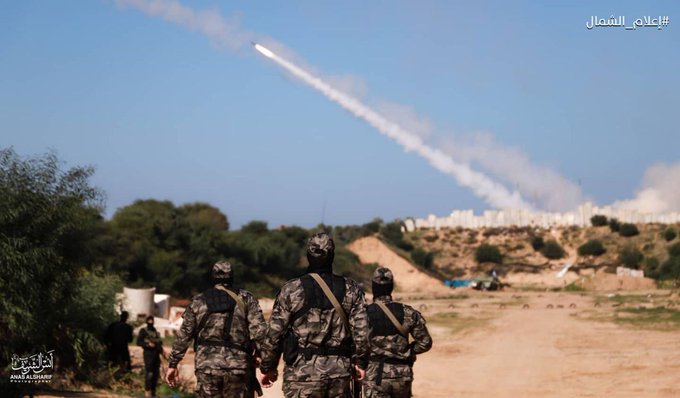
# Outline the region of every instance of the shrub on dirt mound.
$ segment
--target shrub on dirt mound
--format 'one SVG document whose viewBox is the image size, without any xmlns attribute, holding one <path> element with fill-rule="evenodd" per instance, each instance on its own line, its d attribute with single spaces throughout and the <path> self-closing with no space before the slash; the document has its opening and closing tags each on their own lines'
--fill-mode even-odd
<svg viewBox="0 0 680 398">
<path fill-rule="evenodd" d="M 676 231 L 673 228 L 669 227 L 669 228 L 665 230 L 663 236 L 665 240 L 670 242 L 671 241 L 675 239 L 677 235 Z"/>
<path fill-rule="evenodd" d="M 592 239 L 582 245 L 578 249 L 578 254 L 582 256 L 591 255 L 595 256 L 599 256 L 605 253 L 606 251 L 601 241 L 596 239 Z"/>
<path fill-rule="evenodd" d="M 490 262 L 492 263 L 501 264 L 503 259 L 502 255 L 498 247 L 494 245 L 486 244 L 482 244 L 476 249 L 475 254 L 475 258 L 478 263 Z"/>
<path fill-rule="evenodd" d="M 433 253 L 427 251 L 419 247 L 419 248 L 414 249 L 412 253 L 411 252 L 411 257 L 414 263 L 428 269 L 432 268 L 434 256 Z"/>
<path fill-rule="evenodd" d="M 618 259 L 626 267 L 634 269 L 638 269 L 640 264 L 644 257 L 642 253 L 635 247 L 631 246 L 627 246 L 620 250 Z"/>
<path fill-rule="evenodd" d="M 630 237 L 634 236 L 639 235 L 639 231 L 636 225 L 629 223 L 625 223 L 620 226 L 619 235 L 623 237 Z"/>
<path fill-rule="evenodd" d="M 543 237 L 539 236 L 534 236 L 531 240 L 531 244 L 532 248 L 536 251 L 540 251 L 545 245 L 545 243 Z"/>
<path fill-rule="evenodd" d="M 605 226 L 608 224 L 608 219 L 606 216 L 602 215 L 595 215 L 590 218 L 591 223 L 594 227 Z"/>
<path fill-rule="evenodd" d="M 621 226 L 618 220 L 614 218 L 613 218 L 609 220 L 609 226 L 611 231 L 613 232 L 617 232 L 620 230 L 620 226 Z"/>
<path fill-rule="evenodd" d="M 542 255 L 549 259 L 559 259 L 564 257 L 565 252 L 561 245 L 554 240 L 550 240 L 545 243 L 545 246 L 541 250 Z"/>
<path fill-rule="evenodd" d="M 670 257 L 680 257 L 680 242 L 674 244 L 669 246 L 667 250 Z"/>
</svg>

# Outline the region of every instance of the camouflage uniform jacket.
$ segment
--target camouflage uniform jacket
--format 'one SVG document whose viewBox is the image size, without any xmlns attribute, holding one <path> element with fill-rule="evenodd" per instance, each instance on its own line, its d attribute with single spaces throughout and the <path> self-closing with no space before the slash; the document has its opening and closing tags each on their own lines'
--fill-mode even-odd
<svg viewBox="0 0 680 398">
<path fill-rule="evenodd" d="M 174 342 L 169 359 L 169 368 L 177 367 L 192 341 L 213 340 L 222 340 L 226 317 L 224 313 L 209 313 L 205 295 L 201 293 L 192 298 L 191 304 L 187 307 L 183 315 L 183 322 Z M 231 373 L 246 373 L 249 359 L 245 352 L 236 348 L 198 344 L 195 348 L 195 371 L 213 374 L 223 374 L 227 370 Z M 239 305 L 235 305 L 229 336 L 231 342 L 243 344 L 248 340 L 252 339 L 256 350 L 260 348 L 266 329 L 264 318 L 258 302 L 250 292 L 240 289 L 233 289 L 242 298 L 247 308 L 247 331 L 244 315 Z M 198 327 L 206 316 L 205 322 L 202 330 L 198 331 Z"/>
<path fill-rule="evenodd" d="M 432 339 L 427 329 L 425 320 L 420 313 L 409 305 L 402 304 L 404 309 L 404 319 L 403 323 L 406 329 L 414 340 L 410 345 L 407 338 L 400 334 L 385 336 L 375 336 L 370 333 L 370 343 L 371 357 L 386 357 L 406 360 L 410 358 L 414 359 L 416 354 L 420 354 L 429 351 L 432 345 Z M 391 364 L 385 363 L 383 367 L 382 379 L 395 378 L 399 378 L 405 381 L 413 380 L 413 375 L 411 366 L 403 364 Z M 379 362 L 371 361 L 368 366 L 367 371 L 367 378 L 370 380 L 376 380 L 380 367 Z M 381 296 L 373 299 L 375 301 L 380 301 L 386 304 L 393 302 L 391 296 Z"/>
<path fill-rule="evenodd" d="M 350 376 L 352 362 L 365 369 L 367 364 L 369 350 L 368 341 L 368 320 L 365 308 L 364 293 L 356 282 L 349 278 L 343 278 L 345 282 L 345 295 L 341 303 L 347 315 L 351 330 L 347 330 L 343 321 L 334 309 L 322 310 L 318 308 L 310 308 L 308 312 L 290 324 L 292 316 L 305 305 L 304 289 L 299 277 L 286 283 L 278 294 L 274 305 L 262 351 L 262 360 L 261 371 L 265 373 L 276 369 L 281 353 L 281 342 L 289 326 L 297 338 L 298 346 L 305 348 L 316 348 L 321 346 L 338 347 L 345 338 L 351 336 L 354 345 L 352 359 L 341 356 L 312 355 L 308 361 L 303 355 L 299 355 L 293 366 L 284 366 L 284 381 L 319 381 Z M 321 274 L 328 284 L 330 274 Z"/>
</svg>

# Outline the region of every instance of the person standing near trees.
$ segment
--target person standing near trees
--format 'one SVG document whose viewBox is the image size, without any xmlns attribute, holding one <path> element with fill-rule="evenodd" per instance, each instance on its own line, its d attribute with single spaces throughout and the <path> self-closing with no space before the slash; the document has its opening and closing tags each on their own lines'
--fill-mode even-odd
<svg viewBox="0 0 680 398">
<path fill-rule="evenodd" d="M 110 362 L 119 367 L 119 370 L 131 371 L 131 363 L 128 344 L 133 341 L 133 327 L 127 323 L 128 316 L 128 312 L 122 310 L 119 321 L 110 324 L 105 334 L 105 342 L 108 352 Z"/>
<path fill-rule="evenodd" d="M 154 326 L 154 317 L 149 315 L 146 319 L 146 327 L 141 329 L 137 338 L 137 345 L 143 347 L 143 355 L 145 371 L 145 397 L 155 397 L 159 375 L 161 362 L 161 356 L 163 352 L 161 336 Z"/>
</svg>

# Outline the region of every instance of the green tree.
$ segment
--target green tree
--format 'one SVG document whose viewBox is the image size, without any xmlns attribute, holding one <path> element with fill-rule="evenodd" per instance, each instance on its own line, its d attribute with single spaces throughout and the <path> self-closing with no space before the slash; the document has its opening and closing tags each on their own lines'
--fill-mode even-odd
<svg viewBox="0 0 680 398">
<path fill-rule="evenodd" d="M 542 255 L 549 259 L 559 259 L 564 257 L 565 253 L 564 249 L 562 247 L 559 243 L 554 240 L 550 240 L 545 243 L 545 246 L 541 250 Z"/>
<path fill-rule="evenodd" d="M 666 229 L 663 234 L 664 239 L 669 242 L 675 239 L 677 235 L 676 230 L 671 227 L 670 227 Z"/>
<path fill-rule="evenodd" d="M 577 250 L 579 255 L 584 256 L 588 255 L 599 256 L 605 253 L 606 251 L 601 241 L 596 239 L 592 239 L 577 248 Z"/>
<path fill-rule="evenodd" d="M 640 250 L 633 246 L 626 246 L 620 250 L 619 255 L 619 261 L 626 267 L 634 269 L 638 269 L 644 257 Z"/>
<path fill-rule="evenodd" d="M 0 360 L 7 365 L 13 354 L 20 355 L 53 349 L 62 369 L 72 369 L 78 377 L 86 376 L 90 370 L 97 368 L 102 351 L 97 338 L 101 332 L 101 327 L 113 317 L 114 299 L 112 285 L 87 275 L 98 254 L 98 233 L 103 229 L 101 216 L 102 194 L 88 183 L 94 169 L 87 167 L 73 167 L 62 171 L 62 163 L 54 153 L 23 159 L 12 149 L 1 149 L 0 155 L 0 289 L 2 296 L 0 303 Z M 87 358 L 94 360 L 86 366 L 81 366 Z M 0 383 L 5 383 L 9 378 L 2 374 Z"/>
<path fill-rule="evenodd" d="M 609 221 L 609 225 L 611 232 L 618 232 L 620 229 L 621 224 L 620 223 L 616 218 L 611 218 Z"/>
<path fill-rule="evenodd" d="M 639 231 L 636 225 L 629 223 L 625 223 L 620 225 L 619 235 L 623 237 L 630 237 L 634 236 L 639 235 Z"/>
<path fill-rule="evenodd" d="M 608 219 L 606 216 L 602 215 L 595 215 L 590 218 L 591 223 L 594 227 L 605 226 L 608 224 Z"/>
<path fill-rule="evenodd" d="M 486 244 L 482 244 L 478 246 L 475 252 L 475 258 L 478 263 L 482 263 L 489 262 L 499 264 L 501 264 L 503 260 L 503 257 L 498 247 L 494 245 Z"/>
<path fill-rule="evenodd" d="M 532 248 L 536 251 L 540 251 L 546 245 L 542 236 L 534 236 L 531 240 L 531 244 Z"/>
<path fill-rule="evenodd" d="M 678 242 L 668 246 L 667 251 L 669 255 L 669 257 L 680 257 L 680 242 Z"/>
<path fill-rule="evenodd" d="M 411 258 L 414 263 L 428 269 L 432 268 L 434 258 L 434 254 L 423 249 L 419 247 L 414 249 L 411 253 Z"/>
<path fill-rule="evenodd" d="M 269 230 L 267 222 L 263 221 L 251 221 L 241 227 L 241 232 L 256 235 L 262 235 L 266 234 Z"/>
</svg>

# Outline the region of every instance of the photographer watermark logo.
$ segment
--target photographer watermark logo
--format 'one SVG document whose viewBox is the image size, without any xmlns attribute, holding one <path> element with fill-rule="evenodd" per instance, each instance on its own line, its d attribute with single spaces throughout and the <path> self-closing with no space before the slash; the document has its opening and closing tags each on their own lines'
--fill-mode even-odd
<svg viewBox="0 0 680 398">
<path fill-rule="evenodd" d="M 12 357 L 12 371 L 10 375 L 10 382 L 19 383 L 31 383 L 48 382 L 52 379 L 52 375 L 54 363 L 53 349 L 44 353 L 41 352 L 27 357 L 20 357 L 15 354 Z"/>
</svg>

